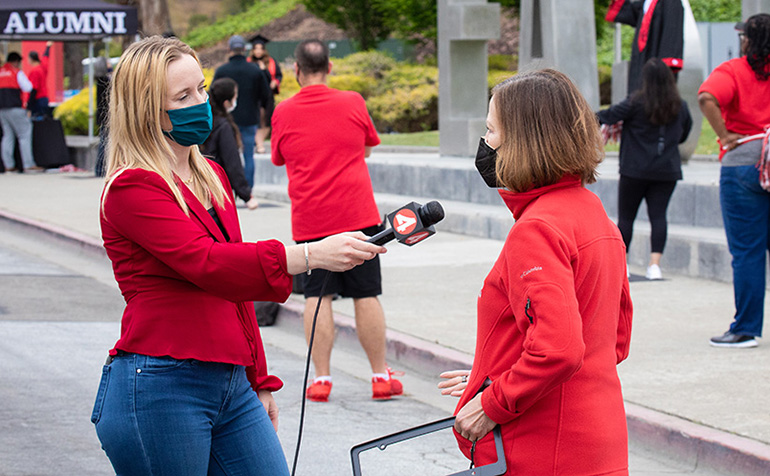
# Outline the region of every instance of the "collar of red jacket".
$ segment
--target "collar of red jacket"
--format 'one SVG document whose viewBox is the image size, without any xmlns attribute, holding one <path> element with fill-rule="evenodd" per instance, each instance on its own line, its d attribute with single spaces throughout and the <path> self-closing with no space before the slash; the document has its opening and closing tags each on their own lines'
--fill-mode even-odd
<svg viewBox="0 0 770 476">
<path fill-rule="evenodd" d="M 518 220 L 528 205 L 537 198 L 545 194 L 555 190 L 581 186 L 581 180 L 579 176 L 575 175 L 566 175 L 557 182 L 553 184 L 541 187 L 534 188 L 525 192 L 515 192 L 505 189 L 500 189 L 499 192 L 506 205 L 513 212 L 514 219 Z"/>
</svg>

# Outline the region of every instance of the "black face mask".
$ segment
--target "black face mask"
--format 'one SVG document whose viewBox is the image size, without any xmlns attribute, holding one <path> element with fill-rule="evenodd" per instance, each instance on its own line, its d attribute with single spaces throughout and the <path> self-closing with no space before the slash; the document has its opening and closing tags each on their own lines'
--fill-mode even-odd
<svg viewBox="0 0 770 476">
<path fill-rule="evenodd" d="M 484 182 L 491 188 L 497 188 L 501 187 L 497 180 L 496 171 L 497 151 L 488 145 L 484 137 L 483 136 L 480 140 L 475 161 L 475 165 Z"/>
</svg>

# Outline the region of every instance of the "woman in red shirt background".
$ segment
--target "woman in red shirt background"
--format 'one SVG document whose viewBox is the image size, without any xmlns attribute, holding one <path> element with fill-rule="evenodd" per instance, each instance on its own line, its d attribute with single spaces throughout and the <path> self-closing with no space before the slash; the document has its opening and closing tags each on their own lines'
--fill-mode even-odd
<svg viewBox="0 0 770 476">
<path fill-rule="evenodd" d="M 198 148 L 211 132 L 212 118 L 201 67 L 193 50 L 177 39 L 154 36 L 133 44 L 125 51 L 114 72 L 110 93 L 107 183 L 103 192 L 100 218 L 104 244 L 126 304 L 120 336 L 105 365 L 92 416 L 100 441 L 118 475 L 211 474 L 288 475 L 288 467 L 276 434 L 277 409 L 271 393 L 283 387 L 279 378 L 269 375 L 252 300 L 284 302 L 292 290 L 292 275 L 320 268 L 343 272 L 385 250 L 366 241 L 362 233 L 340 234 L 310 245 L 286 247 L 276 240 L 242 243 L 234 199 L 224 169 L 203 157 Z"/>
<path fill-rule="evenodd" d="M 627 430 L 623 400 L 616 365 L 628 356 L 632 315 L 625 261 L 625 247 L 618 229 L 608 217 L 598 197 L 583 186 L 596 180 L 596 168 L 604 156 L 598 122 L 583 96 L 565 75 L 552 69 L 517 74 L 494 88 L 490 100 L 486 135 L 481 139 L 476 161 L 479 172 L 490 187 L 504 187 L 499 193 L 516 220 L 497 259 L 478 296 L 476 349 L 472 371 L 445 372 L 442 393 L 460 395 L 455 426 L 460 449 L 479 466 L 495 462 L 497 458 L 491 431 L 500 424 L 509 475 L 628 475 Z"/>
<path fill-rule="evenodd" d="M 700 107 L 718 137 L 721 147 L 720 188 L 720 202 L 727 241 L 732 260 L 734 295 L 736 311 L 728 332 L 710 339 L 710 345 L 719 347 L 748 348 L 758 346 L 755 337 L 762 337 L 765 293 L 767 253 L 770 248 L 770 194 L 760 186 L 757 165 L 762 153 L 764 135 L 770 124 L 770 15 L 763 13 L 751 16 L 745 23 L 737 23 L 743 56 L 724 62 L 713 71 L 700 87 L 698 99 Z"/>
</svg>

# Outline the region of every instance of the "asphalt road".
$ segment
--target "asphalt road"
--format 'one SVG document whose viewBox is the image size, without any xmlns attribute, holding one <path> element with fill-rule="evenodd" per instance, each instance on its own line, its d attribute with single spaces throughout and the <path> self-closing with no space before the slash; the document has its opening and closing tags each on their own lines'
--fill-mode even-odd
<svg viewBox="0 0 770 476">
<path fill-rule="evenodd" d="M 0 476 L 66 475 L 81 476 L 113 474 L 89 420 L 104 357 L 117 338 L 123 303 L 106 259 L 26 231 L 0 227 L 0 428 Z M 350 447 L 380 436 L 447 416 L 454 402 L 438 395 L 432 377 L 408 375 L 404 380 L 408 395 L 385 402 L 371 401 L 366 360 L 361 349 L 334 349 L 334 389 L 329 404 L 308 403 L 297 475 L 351 475 Z M 361 456 L 364 476 L 415 474 L 440 476 L 466 469 L 468 464 L 456 448 L 451 432 L 447 430 L 392 446 L 385 451 L 371 450 Z M 281 411 L 279 434 L 290 466 L 293 462 L 303 384 L 304 339 L 293 330 L 279 325 L 262 331 L 271 371 L 282 377 L 287 385 L 275 396 Z M 633 446 L 630 461 L 632 476 L 705 474 L 683 463 L 664 461 Z"/>
</svg>

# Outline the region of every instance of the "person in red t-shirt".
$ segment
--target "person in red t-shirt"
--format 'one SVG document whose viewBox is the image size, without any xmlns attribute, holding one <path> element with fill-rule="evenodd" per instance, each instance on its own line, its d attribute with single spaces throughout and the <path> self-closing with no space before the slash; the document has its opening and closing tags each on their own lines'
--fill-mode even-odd
<svg viewBox="0 0 770 476">
<path fill-rule="evenodd" d="M 757 347 L 755 338 L 762 334 L 765 292 L 766 257 L 770 235 L 770 194 L 760 186 L 757 165 L 761 155 L 763 143 L 761 139 L 770 125 L 770 108 L 768 101 L 770 94 L 770 14 L 758 14 L 736 25 L 741 41 L 741 49 L 744 56 L 724 62 L 713 71 L 699 89 L 699 106 L 717 135 L 721 147 L 720 200 L 728 245 L 733 258 L 732 262 L 736 312 L 733 323 L 725 334 L 711 338 L 711 345 L 722 347 Z"/>
<path fill-rule="evenodd" d="M 295 69 L 301 89 L 299 93 L 276 106 L 272 119 L 271 160 L 277 166 L 286 165 L 289 182 L 288 190 L 292 205 L 292 223 L 293 239 L 299 243 L 313 241 L 341 231 L 361 230 L 369 236 L 379 231 L 381 222 L 365 160 L 372 148 L 380 142 L 362 97 L 357 93 L 329 88 L 325 83 L 332 66 L 327 46 L 319 40 L 306 40 L 295 49 Z M 354 298 L 357 333 L 373 370 L 373 399 L 386 399 L 402 393 L 402 384 L 393 378 L 385 360 L 385 317 L 378 296 L 381 292 L 380 261 L 376 258 L 348 272 L 331 274 L 324 293 L 321 288 L 327 273 L 319 272 L 305 277 L 304 290 L 306 305 L 304 314 L 306 335 L 309 340 L 313 316 L 320 295 L 321 299 L 312 355 L 316 377 L 307 390 L 307 397 L 314 401 L 327 401 L 331 389 L 330 360 L 334 337 L 334 327 L 331 302 L 335 294 Z"/>
<path fill-rule="evenodd" d="M 46 43 L 46 48 L 41 59 L 36 51 L 30 51 L 28 55 L 28 61 L 32 67 L 28 77 L 33 86 L 33 90 L 30 94 L 27 107 L 33 118 L 36 118 L 49 115 L 49 97 L 46 84 L 47 80 L 49 57 L 50 49 L 52 42 L 50 41 Z"/>
</svg>

